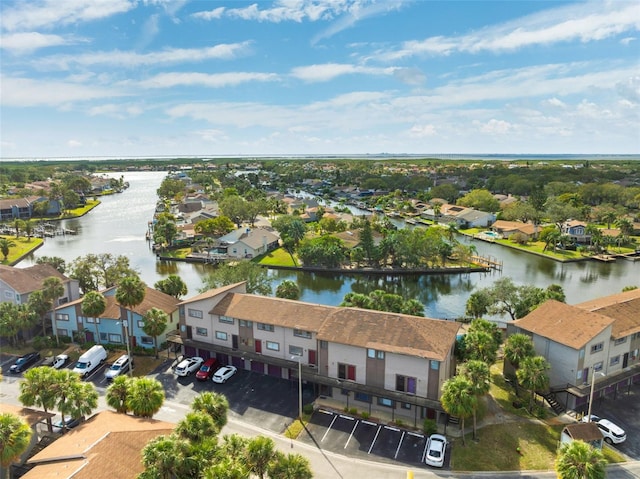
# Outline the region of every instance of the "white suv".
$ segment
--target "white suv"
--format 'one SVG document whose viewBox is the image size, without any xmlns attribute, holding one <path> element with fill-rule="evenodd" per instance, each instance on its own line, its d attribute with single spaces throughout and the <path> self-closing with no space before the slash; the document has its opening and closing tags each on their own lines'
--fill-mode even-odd
<svg viewBox="0 0 640 479">
<path fill-rule="evenodd" d="M 601 432 L 606 442 L 610 444 L 620 444 L 626 440 L 626 434 L 624 430 L 607 419 L 603 419 L 595 415 L 591 415 L 591 421 L 597 425 Z M 589 422 L 589 418 L 586 416 L 581 420 L 584 422 Z"/>
</svg>

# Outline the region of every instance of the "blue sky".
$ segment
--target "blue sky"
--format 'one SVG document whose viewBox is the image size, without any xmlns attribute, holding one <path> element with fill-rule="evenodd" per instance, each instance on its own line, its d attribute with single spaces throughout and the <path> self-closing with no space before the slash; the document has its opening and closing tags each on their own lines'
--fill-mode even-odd
<svg viewBox="0 0 640 479">
<path fill-rule="evenodd" d="M 2 158 L 259 155 L 442 154 L 560 154 L 640 154 L 640 2 L 634 0 L 582 2 L 516 1 L 287 0 L 273 2 L 157 0 L 1 0 L 1 154 Z"/>
</svg>

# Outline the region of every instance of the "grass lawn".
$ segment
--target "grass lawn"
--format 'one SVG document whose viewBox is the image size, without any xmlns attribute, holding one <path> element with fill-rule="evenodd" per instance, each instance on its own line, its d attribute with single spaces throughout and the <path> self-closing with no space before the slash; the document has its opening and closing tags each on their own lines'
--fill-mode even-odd
<svg viewBox="0 0 640 479">
<path fill-rule="evenodd" d="M 0 235 L 0 238 L 5 238 L 14 242 L 16 246 L 10 248 L 9 253 L 6 259 L 2 256 L 2 260 L 1 264 L 8 265 L 13 265 L 20 259 L 34 250 L 42 244 L 44 240 L 40 238 L 31 238 L 21 237 L 17 238 L 13 236 Z"/>
<path fill-rule="evenodd" d="M 269 252 L 262 256 L 259 261 L 259 264 L 267 266 L 282 266 L 295 267 L 300 265 L 298 264 L 294 264 L 290 254 L 282 248 L 277 249 Z"/>
</svg>

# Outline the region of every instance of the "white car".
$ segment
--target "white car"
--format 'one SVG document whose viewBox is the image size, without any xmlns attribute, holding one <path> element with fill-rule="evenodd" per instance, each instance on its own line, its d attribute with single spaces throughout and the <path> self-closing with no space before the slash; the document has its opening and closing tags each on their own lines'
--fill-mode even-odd
<svg viewBox="0 0 640 479">
<path fill-rule="evenodd" d="M 42 365 L 51 367 L 55 369 L 59 369 L 63 367 L 69 360 L 69 356 L 65 354 L 58 354 L 60 355 L 47 357 L 43 362 Z"/>
<path fill-rule="evenodd" d="M 127 372 L 130 366 L 129 356 L 125 354 L 117 359 L 105 372 L 105 377 L 107 381 L 111 381 L 120 375 Z"/>
<path fill-rule="evenodd" d="M 626 432 L 621 428 L 609 420 L 607 419 L 603 419 L 595 415 L 590 415 L 590 421 L 588 416 L 582 417 L 582 422 L 592 422 L 596 424 L 600 430 L 604 438 L 604 440 L 610 444 L 620 444 L 626 440 Z"/>
<path fill-rule="evenodd" d="M 183 360 L 176 366 L 175 371 L 176 376 L 187 376 L 193 373 L 199 369 L 203 363 L 204 359 L 200 357 L 191 357 Z"/>
<path fill-rule="evenodd" d="M 215 372 L 211 380 L 216 383 L 224 383 L 231 377 L 236 374 L 237 370 L 236 366 L 224 366 Z"/>
<path fill-rule="evenodd" d="M 438 434 L 432 434 L 429 438 L 427 442 L 425 461 L 426 464 L 434 467 L 444 467 L 445 454 L 447 445 L 447 440 L 445 436 Z"/>
</svg>

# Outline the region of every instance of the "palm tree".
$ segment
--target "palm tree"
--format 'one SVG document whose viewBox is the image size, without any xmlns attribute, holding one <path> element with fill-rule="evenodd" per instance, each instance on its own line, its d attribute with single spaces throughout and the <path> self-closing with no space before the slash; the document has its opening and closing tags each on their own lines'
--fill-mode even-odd
<svg viewBox="0 0 640 479">
<path fill-rule="evenodd" d="M 606 461 L 601 450 L 593 447 L 581 440 L 572 441 L 572 442 L 561 444 L 555 464 L 555 468 L 559 479 L 604 479 L 606 475 Z"/>
<path fill-rule="evenodd" d="M 127 398 L 129 397 L 130 379 L 128 376 L 118 376 L 113 381 L 111 385 L 107 388 L 106 395 L 106 401 L 108 405 L 116 410 L 116 412 L 126 414 L 129 410 Z"/>
<path fill-rule="evenodd" d="M 156 379 L 145 377 L 131 379 L 128 398 L 127 399 L 127 408 L 136 416 L 150 418 L 161 409 L 165 396 L 162 384 Z"/>
<path fill-rule="evenodd" d="M 116 299 L 121 307 L 121 318 L 123 327 L 127 329 L 127 336 L 129 343 L 131 339 L 131 331 L 129 319 L 129 310 L 134 308 L 143 302 L 146 292 L 146 284 L 137 276 L 128 276 L 121 280 L 117 287 L 116 294 Z"/>
<path fill-rule="evenodd" d="M 464 419 L 472 415 L 477 403 L 477 398 L 473 393 L 473 387 L 470 381 L 464 376 L 455 376 L 444 382 L 442 389 L 441 402 L 445 411 L 452 416 L 459 417 L 461 422 L 462 438 L 463 445 L 466 445 L 465 441 L 464 426 Z"/>
<path fill-rule="evenodd" d="M 158 357 L 158 348 L 157 337 L 166 330 L 169 318 L 167 314 L 161 309 L 153 307 L 143 316 L 143 330 L 147 335 L 152 336 L 154 340 L 155 356 L 156 360 Z"/>
<path fill-rule="evenodd" d="M 197 470 L 197 464 L 191 459 L 189 454 L 190 446 L 188 441 L 172 436 L 160 435 L 150 441 L 144 448 L 142 452 L 142 462 L 147 472 L 153 473 L 143 477 L 167 479 L 193 477 L 198 477 L 192 474 Z"/>
<path fill-rule="evenodd" d="M 58 380 L 57 408 L 63 418 L 70 417 L 76 419 L 89 415 L 97 408 L 98 402 L 98 394 L 93 383 L 82 381 L 78 374 L 66 369 L 56 370 L 57 382 Z M 64 426 L 66 430 L 66 424 Z"/>
<path fill-rule="evenodd" d="M 93 318 L 96 334 L 96 342 L 101 343 L 98 322 L 99 321 L 98 317 L 102 315 L 106 308 L 106 300 L 102 293 L 95 291 L 88 291 L 82 299 L 81 308 L 83 315 Z"/>
<path fill-rule="evenodd" d="M 20 382 L 20 394 L 18 398 L 21 404 L 26 407 L 39 406 L 47 413 L 55 408 L 58 390 L 58 377 L 55 370 L 44 366 L 30 368 L 23 375 L 23 381 Z M 53 430 L 51 419 L 47 414 L 47 426 L 49 431 Z"/>
<path fill-rule="evenodd" d="M 33 432 L 31 428 L 20 418 L 14 414 L 10 413 L 0 413 L 0 478 L 5 479 L 12 463 L 19 459 L 22 454 L 26 451 L 30 443 Z"/>
<path fill-rule="evenodd" d="M 543 356 L 525 357 L 516 373 L 517 379 L 526 389 L 530 390 L 531 393 L 529 405 L 529 411 L 532 410 L 535 393 L 536 391 L 547 387 L 549 382 L 549 377 L 547 372 L 550 368 L 549 364 Z"/>
<path fill-rule="evenodd" d="M 44 280 L 42 290 L 45 300 L 49 302 L 51 306 L 50 305 L 51 310 L 57 306 L 57 301 L 65 292 L 65 288 L 61 280 L 57 277 L 53 276 L 47 278 Z M 43 321 L 43 336 L 47 335 L 46 334 L 46 330 L 44 320 Z M 57 335 L 57 327 L 56 330 L 56 337 Z"/>
<path fill-rule="evenodd" d="M 300 290 L 297 284 L 290 280 L 285 280 L 280 283 L 276 289 L 276 297 L 281 298 L 287 299 L 298 300 L 300 296 Z"/>
<path fill-rule="evenodd" d="M 229 407 L 229 403 L 224 395 L 213 392 L 203 392 L 194 398 L 191 407 L 193 411 L 199 411 L 207 413 L 213 420 L 219 432 L 227 422 L 227 414 Z"/>
<path fill-rule="evenodd" d="M 6 238 L 0 238 L 0 251 L 3 255 L 5 262 L 7 259 L 11 248 L 12 248 L 16 246 L 16 244 L 12 239 Z"/>
<path fill-rule="evenodd" d="M 247 479 L 251 476 L 245 463 L 240 458 L 224 457 L 223 458 L 204 471 L 204 479 Z"/>
<path fill-rule="evenodd" d="M 288 454 L 286 455 L 278 451 L 274 460 L 269 464 L 268 473 L 270 479 L 311 479 L 313 476 L 308 459 L 299 454 Z"/>
<path fill-rule="evenodd" d="M 535 355 L 535 350 L 531 337 L 525 334 L 517 333 L 509 336 L 505 342 L 504 351 L 504 355 L 511 364 L 517 369 L 521 361 L 528 357 L 531 357 Z"/>
<path fill-rule="evenodd" d="M 188 441 L 193 444 L 210 437 L 217 435 L 218 431 L 212 418 L 207 413 L 198 411 L 194 412 L 193 411 L 186 414 L 186 415 L 178 424 L 175 430 L 175 432 L 179 437 Z"/>
<path fill-rule="evenodd" d="M 478 360 L 470 360 L 462 365 L 463 375 L 468 379 L 472 387 L 472 392 L 476 399 L 475 403 L 473 406 L 473 436 L 474 440 L 477 439 L 477 430 L 476 426 L 477 412 L 477 405 L 480 397 L 481 397 L 488 393 L 490 388 L 490 373 L 489 366 L 485 362 Z"/>
<path fill-rule="evenodd" d="M 276 457 L 275 443 L 272 439 L 264 436 L 257 436 L 249 441 L 246 450 L 248 464 L 252 472 L 262 479 L 267 471 L 269 463 Z"/>
</svg>

